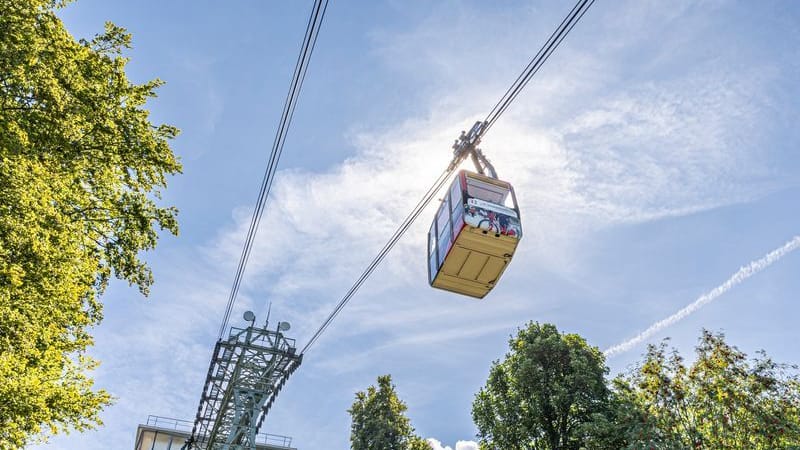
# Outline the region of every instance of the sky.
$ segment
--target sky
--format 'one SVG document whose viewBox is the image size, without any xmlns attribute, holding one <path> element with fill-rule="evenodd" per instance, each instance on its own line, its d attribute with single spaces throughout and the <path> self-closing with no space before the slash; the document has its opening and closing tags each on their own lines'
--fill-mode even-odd
<svg viewBox="0 0 800 450">
<path fill-rule="evenodd" d="M 525 236 L 499 285 L 481 302 L 428 287 L 425 258 L 426 235 L 436 204 L 428 208 L 307 355 L 281 393 L 264 425 L 266 432 L 292 436 L 296 448 L 348 448 L 350 407 L 354 394 L 390 373 L 417 432 L 443 448 L 470 450 L 476 433 L 471 417 L 471 399 L 484 383 L 492 363 L 506 354 L 508 338 L 529 321 L 549 322 L 603 350 L 633 337 L 724 283 L 740 269 L 800 235 L 800 130 L 796 125 L 800 104 L 800 5 L 793 2 L 675 1 L 597 1 L 480 145 L 502 178 L 516 186 Z M 449 161 L 452 141 L 488 112 L 569 10 L 568 3 L 535 1 L 330 1 L 231 323 L 243 326 L 242 312 L 250 308 L 263 322 L 270 302 L 272 319 L 291 322 L 290 335 L 303 345 Z M 185 172 L 170 179 L 161 204 L 179 207 L 180 237 L 163 236 L 157 248 L 144 254 L 157 280 L 148 299 L 119 281 L 104 294 L 104 322 L 93 330 L 97 341 L 90 353 L 103 363 L 94 373 L 98 385 L 116 396 L 99 430 L 54 437 L 36 449 L 133 449 L 136 426 L 152 415 L 193 420 L 211 354 L 312 2 L 180 2 L 79 0 L 58 13 L 75 37 L 92 37 L 109 20 L 134 34 L 127 73 L 137 83 L 157 77 L 167 82 L 148 105 L 153 122 L 174 124 L 183 132 L 172 144 Z M 800 363 L 797 326 L 800 252 L 791 252 L 690 315 L 607 360 L 611 376 L 631 369 L 649 344 L 666 338 L 689 359 L 702 328 L 724 332 L 730 342 L 749 354 L 762 348 L 778 361 Z"/>
</svg>

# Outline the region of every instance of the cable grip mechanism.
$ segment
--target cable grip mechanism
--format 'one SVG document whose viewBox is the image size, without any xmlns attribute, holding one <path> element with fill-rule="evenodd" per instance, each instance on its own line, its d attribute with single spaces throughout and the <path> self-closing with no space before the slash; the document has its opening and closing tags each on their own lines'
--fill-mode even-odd
<svg viewBox="0 0 800 450">
<path fill-rule="evenodd" d="M 488 122 L 484 121 L 477 121 L 470 130 L 469 132 L 462 131 L 460 136 L 454 143 L 452 147 L 454 156 L 449 168 L 450 171 L 454 170 L 459 164 L 469 156 L 475 166 L 478 173 L 482 175 L 487 174 L 493 178 L 497 179 L 497 175 L 493 166 L 478 147 L 483 133 L 485 130 Z"/>
</svg>

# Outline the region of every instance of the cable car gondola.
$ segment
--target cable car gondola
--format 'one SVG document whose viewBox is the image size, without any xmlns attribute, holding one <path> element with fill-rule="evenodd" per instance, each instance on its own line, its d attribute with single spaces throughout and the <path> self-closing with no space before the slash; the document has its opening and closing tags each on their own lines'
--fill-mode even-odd
<svg viewBox="0 0 800 450">
<path fill-rule="evenodd" d="M 495 285 L 513 256 L 522 234 L 519 210 L 513 187 L 505 181 L 461 169 L 456 176 L 438 210 L 428 233 L 428 261 L 429 283 L 434 287 L 482 299 Z"/>
</svg>

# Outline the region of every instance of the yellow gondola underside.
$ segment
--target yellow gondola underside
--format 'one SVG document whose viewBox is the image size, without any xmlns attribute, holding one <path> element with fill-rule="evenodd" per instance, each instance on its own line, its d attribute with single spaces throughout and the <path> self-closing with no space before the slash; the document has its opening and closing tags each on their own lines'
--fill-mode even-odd
<svg viewBox="0 0 800 450">
<path fill-rule="evenodd" d="M 482 298 L 493 288 L 512 258 L 520 239 L 503 235 L 499 235 L 466 225 L 457 238 L 447 255 L 438 273 L 431 284 L 434 287 L 478 298 Z"/>
</svg>

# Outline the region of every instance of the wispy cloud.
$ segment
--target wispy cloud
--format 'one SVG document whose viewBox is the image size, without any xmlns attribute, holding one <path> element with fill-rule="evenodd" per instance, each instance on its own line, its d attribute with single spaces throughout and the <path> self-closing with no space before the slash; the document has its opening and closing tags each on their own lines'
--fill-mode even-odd
<svg viewBox="0 0 800 450">
<path fill-rule="evenodd" d="M 726 281 L 712 290 L 702 295 L 694 301 L 674 314 L 653 324 L 644 331 L 632 338 L 606 349 L 603 353 L 608 357 L 631 350 L 637 345 L 645 341 L 660 331 L 680 321 L 721 296 L 745 280 L 767 268 L 788 254 L 800 248 L 800 236 L 796 236 L 781 247 L 774 250 L 763 257 L 750 263 L 746 266 L 742 267 Z"/>
<path fill-rule="evenodd" d="M 660 80 L 633 81 L 618 86 L 620 60 L 627 57 L 627 47 L 620 43 L 589 52 L 567 45 L 557 57 L 571 61 L 564 69 L 543 71 L 530 88 L 536 91 L 536 101 L 523 95 L 482 144 L 504 178 L 516 185 L 527 229 L 517 265 L 544 265 L 557 272 L 569 272 L 575 243 L 598 229 L 620 223 L 634 223 L 690 213 L 753 198 L 775 187 L 760 181 L 767 171 L 757 131 L 761 106 L 757 100 L 770 80 L 768 68 L 761 67 L 732 75 L 712 62 Z M 469 52 L 470 41 L 429 39 L 430 35 L 463 35 L 474 14 L 466 10 L 450 28 L 425 22 L 416 29 L 402 32 L 408 39 L 385 35 L 380 40 L 391 64 L 444 71 L 452 84 L 431 102 L 425 114 L 388 129 L 351 131 L 348 135 L 355 155 L 326 171 L 282 170 L 278 175 L 254 248 L 242 291 L 245 302 L 238 308 L 253 307 L 263 314 L 268 298 L 274 305 L 273 312 L 294 323 L 293 333 L 301 339 L 310 335 L 448 161 L 451 140 L 477 118 L 495 92 L 486 88 L 476 92 L 470 79 L 448 71 L 466 64 L 459 55 Z M 323 338 L 320 345 L 361 335 L 380 340 L 367 350 L 351 352 L 346 358 L 321 355 L 315 360 L 330 370 L 351 370 L 369 362 L 369 355 L 392 346 L 420 347 L 518 325 L 513 305 L 487 322 L 481 309 L 454 307 L 448 302 L 428 302 L 422 315 L 415 297 L 432 295 L 425 285 L 425 237 L 433 204 Z M 244 205 L 233 214 L 233 223 L 205 246 L 205 259 L 222 271 L 237 259 L 249 220 L 249 206 Z M 485 325 L 475 328 L 457 326 L 444 333 L 435 327 L 478 321 Z M 248 297 L 262 299 L 246 305 Z M 413 52 L 425 46 L 423 55 Z"/>
<path fill-rule="evenodd" d="M 503 178 L 515 184 L 522 210 L 526 238 L 507 275 L 518 282 L 499 286 L 490 301 L 503 307 L 451 297 L 427 287 L 424 257 L 427 231 L 435 204 L 424 213 L 321 340 L 299 374 L 327 384 L 313 386 L 315 397 L 337 376 L 367 367 L 378 372 L 382 355 L 413 354 L 414 362 L 451 359 L 468 351 L 457 344 L 513 329 L 529 318 L 529 274 L 541 268 L 554 276 L 569 274 L 581 250 L 578 243 L 604 228 L 686 214 L 751 199 L 777 188 L 782 180 L 762 126 L 774 113 L 774 82 L 787 74 L 771 64 L 746 65 L 722 55 L 714 59 L 686 35 L 700 37 L 712 27 L 701 12 L 722 7 L 716 3 L 631 1 L 595 6 L 482 143 Z M 254 309 L 262 320 L 267 302 L 273 302 L 273 317 L 292 322 L 292 336 L 307 339 L 450 159 L 451 140 L 486 113 L 565 12 L 526 5 L 513 12 L 488 12 L 450 2 L 433 10 L 421 24 L 402 30 L 375 30 L 372 51 L 393 76 L 418 82 L 428 101 L 418 107 L 420 114 L 388 129 L 374 127 L 369 117 L 347 132 L 350 158 L 325 170 L 286 169 L 279 171 L 253 251 L 233 322 L 245 308 Z M 244 201 L 213 239 L 179 255 L 158 253 L 158 280 L 151 303 L 136 304 L 123 318 L 110 316 L 98 331 L 97 355 L 104 361 L 97 378 L 121 400 L 105 414 L 111 438 L 93 445 L 90 439 L 73 448 L 107 448 L 130 439 L 136 424 L 150 413 L 185 417 L 194 413 L 214 338 L 253 206 Z M 333 433 L 341 443 L 347 429 L 331 431 L 329 410 L 318 417 L 287 407 L 290 422 L 321 433 L 303 438 L 303 446 L 329 446 Z M 198 97 L 208 108 L 210 121 L 219 114 L 219 99 Z M 537 314 L 557 307 L 558 299 L 537 299 Z M 455 450 L 471 449 L 469 441 L 460 441 Z M 688 17 L 690 26 L 675 26 Z M 737 39 L 730 30 L 722 35 Z"/>
</svg>

